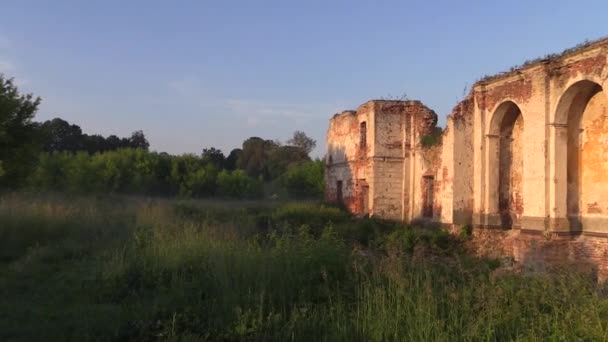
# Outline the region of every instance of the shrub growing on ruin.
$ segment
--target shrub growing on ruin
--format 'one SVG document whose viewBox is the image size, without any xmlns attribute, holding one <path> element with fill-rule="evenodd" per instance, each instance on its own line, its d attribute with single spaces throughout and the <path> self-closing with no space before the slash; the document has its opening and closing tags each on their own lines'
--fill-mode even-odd
<svg viewBox="0 0 608 342">
<path fill-rule="evenodd" d="M 431 133 L 421 136 L 420 141 L 421 146 L 424 147 L 431 147 L 439 145 L 442 143 L 442 138 L 443 132 L 442 128 L 438 127 L 435 127 Z"/>
</svg>

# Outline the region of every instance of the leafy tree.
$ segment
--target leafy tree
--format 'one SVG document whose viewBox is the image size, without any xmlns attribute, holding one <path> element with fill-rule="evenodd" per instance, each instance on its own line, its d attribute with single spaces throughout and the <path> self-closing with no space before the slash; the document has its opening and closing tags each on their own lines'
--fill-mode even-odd
<svg viewBox="0 0 608 342">
<path fill-rule="evenodd" d="M 94 153 L 104 152 L 109 150 L 106 140 L 103 136 L 97 134 L 91 135 L 86 135 L 86 133 L 83 137 L 84 141 L 83 142 L 83 147 L 86 152 L 90 154 L 96 154 Z"/>
<path fill-rule="evenodd" d="M 263 183 L 261 180 L 248 177 L 243 170 L 230 171 L 224 170 L 218 174 L 217 180 L 219 195 L 237 198 L 258 198 L 263 196 Z"/>
<path fill-rule="evenodd" d="M 220 169 L 224 167 L 225 159 L 224 155 L 221 150 L 212 147 L 210 148 L 204 148 L 202 153 L 202 157 L 204 162 L 213 164 L 214 165 L 219 169 Z"/>
<path fill-rule="evenodd" d="M 78 125 L 71 124 L 64 120 L 59 118 L 55 118 L 41 124 L 40 127 L 44 141 L 43 150 L 47 152 L 60 151 L 65 151 L 74 152 L 83 150 L 85 148 L 84 141 L 84 137 L 81 129 Z"/>
<path fill-rule="evenodd" d="M 0 74 L 0 162 L 2 163 L 3 175 L 0 181 L 0 185 L 19 186 L 30 172 L 34 165 L 39 148 L 39 140 L 37 134 L 36 124 L 32 121 L 39 105 L 41 101 L 38 97 L 34 98 L 32 94 L 21 94 L 15 84 L 13 79 Z"/>
<path fill-rule="evenodd" d="M 80 151 L 76 153 L 62 153 L 65 165 L 63 166 L 65 178 L 63 189 L 57 189 L 59 190 L 77 193 L 89 193 L 105 191 L 106 187 L 102 181 L 104 178 L 105 168 L 99 166 L 106 166 L 98 161 L 103 157 L 101 155 L 93 156 L 84 151 Z M 124 191 L 124 189 L 117 189 L 117 191 Z M 129 180 L 124 183 L 131 183 Z"/>
<path fill-rule="evenodd" d="M 277 143 L 271 140 L 267 140 L 257 137 L 251 137 L 243 142 L 242 152 L 238 160 L 237 164 L 239 168 L 244 170 L 250 177 L 258 178 L 260 176 L 267 180 L 270 179 L 270 173 L 268 167 L 268 161 L 271 155 L 278 147 Z"/>
<path fill-rule="evenodd" d="M 224 164 L 224 168 L 227 170 L 232 171 L 236 169 L 238 160 L 242 154 L 242 149 L 233 149 L 225 160 Z"/>
<path fill-rule="evenodd" d="M 70 154 L 61 152 L 56 153 L 42 153 L 39 158 L 36 167 L 29 180 L 30 185 L 35 189 L 44 191 L 55 190 L 66 190 L 67 186 L 67 179 L 66 172 L 70 166 Z"/>
<path fill-rule="evenodd" d="M 316 146 L 316 141 L 313 139 L 307 136 L 304 132 L 300 131 L 295 131 L 292 138 L 287 141 L 288 146 L 289 145 L 298 147 L 305 151 L 308 155 Z"/>
<path fill-rule="evenodd" d="M 170 155 L 164 152 L 158 154 L 156 154 L 157 160 L 155 164 L 155 168 L 154 173 L 156 176 L 156 183 L 154 188 L 151 192 L 152 194 L 163 195 L 175 195 L 177 192 L 177 186 L 174 186 L 171 182 L 171 178 L 172 162 L 176 157 Z"/>
<path fill-rule="evenodd" d="M 191 154 L 188 154 L 174 158 L 171 173 L 171 178 L 174 184 L 178 184 L 180 196 L 195 197 L 209 196 L 214 194 L 216 189 L 216 181 L 218 170 L 213 164 L 205 164 L 201 158 Z"/>
<path fill-rule="evenodd" d="M 106 146 L 105 151 L 109 151 L 116 150 L 124 146 L 122 139 L 115 135 L 111 135 L 106 138 Z"/>
<path fill-rule="evenodd" d="M 137 149 L 142 149 L 147 151 L 150 145 L 145 136 L 143 132 L 144 131 L 139 130 L 134 132 L 133 132 L 131 136 L 128 140 L 128 147 L 134 148 Z"/>
<path fill-rule="evenodd" d="M 97 134 L 89 135 L 82 133 L 82 129 L 77 125 L 72 124 L 60 118 L 56 118 L 51 120 L 43 122 L 39 127 L 43 141 L 43 151 L 50 152 L 65 151 L 75 153 L 81 151 L 85 151 L 92 154 L 109 151 L 113 151 L 122 148 L 130 148 L 148 150 L 149 144 L 144 134 L 141 130 L 133 132 L 129 138 L 120 138 L 115 135 L 111 135 L 107 138 Z"/>
<path fill-rule="evenodd" d="M 180 185 L 180 195 L 188 197 L 201 197 L 214 195 L 216 190 L 217 178 L 218 171 L 213 164 L 207 164 L 187 174 Z"/>
<path fill-rule="evenodd" d="M 290 166 L 303 162 L 310 161 L 310 158 L 304 150 L 295 146 L 281 146 L 274 149 L 270 154 L 267 163 L 268 172 L 271 179 L 276 179 L 287 171 Z"/>
<path fill-rule="evenodd" d="M 285 187 L 290 195 L 297 198 L 302 198 L 321 197 L 324 190 L 324 163 L 320 160 L 315 160 L 294 165 L 288 170 L 284 177 Z"/>
</svg>

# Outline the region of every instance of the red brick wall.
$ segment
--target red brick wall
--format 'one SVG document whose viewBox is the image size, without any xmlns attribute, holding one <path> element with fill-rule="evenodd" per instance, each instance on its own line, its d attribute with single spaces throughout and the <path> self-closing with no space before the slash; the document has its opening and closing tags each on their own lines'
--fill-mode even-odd
<svg viewBox="0 0 608 342">
<path fill-rule="evenodd" d="M 592 235 L 564 235 L 552 234 L 546 235 L 529 233 L 525 231 L 515 230 L 474 229 L 472 238 L 468 245 L 478 256 L 497 257 L 510 256 L 523 267 L 529 267 L 535 269 L 548 269 L 555 266 L 572 265 L 587 268 L 596 273 L 599 279 L 608 279 L 608 236 Z"/>
</svg>

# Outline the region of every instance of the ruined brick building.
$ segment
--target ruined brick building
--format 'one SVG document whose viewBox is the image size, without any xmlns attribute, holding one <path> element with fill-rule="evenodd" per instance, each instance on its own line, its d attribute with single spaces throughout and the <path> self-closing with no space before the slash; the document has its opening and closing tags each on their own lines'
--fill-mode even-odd
<svg viewBox="0 0 608 342">
<path fill-rule="evenodd" d="M 467 97 L 456 106 L 447 118 L 447 126 L 443 131 L 436 129 L 437 115 L 419 101 L 397 101 L 375 100 L 367 102 L 354 111 L 346 111 L 333 116 L 327 135 L 326 176 L 326 196 L 328 200 L 343 202 L 352 212 L 408 222 L 418 219 L 430 220 L 454 227 L 471 224 L 481 243 L 485 242 L 519 260 L 555 260 L 588 261 L 601 272 L 608 271 L 608 38 L 568 50 L 561 54 L 528 63 L 511 71 L 483 79 L 475 83 Z"/>
</svg>

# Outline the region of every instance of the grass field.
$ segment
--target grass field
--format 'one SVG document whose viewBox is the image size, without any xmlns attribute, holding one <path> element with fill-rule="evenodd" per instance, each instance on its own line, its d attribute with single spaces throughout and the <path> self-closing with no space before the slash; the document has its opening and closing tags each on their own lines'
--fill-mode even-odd
<svg viewBox="0 0 608 342">
<path fill-rule="evenodd" d="M 460 239 L 431 228 L 415 228 L 370 220 L 354 220 L 341 210 L 312 203 L 296 203 L 187 201 L 118 197 L 71 197 L 59 195 L 4 194 L 0 202 L 0 341 L 168 340 L 179 341 L 255 340 L 302 341 L 597 341 L 608 340 L 608 301 L 605 290 L 592 279 L 568 269 L 554 274 L 525 273 L 496 275 L 497 261 L 468 256 Z"/>
</svg>

